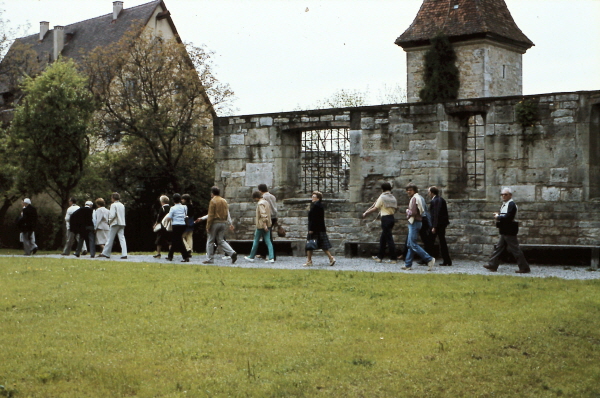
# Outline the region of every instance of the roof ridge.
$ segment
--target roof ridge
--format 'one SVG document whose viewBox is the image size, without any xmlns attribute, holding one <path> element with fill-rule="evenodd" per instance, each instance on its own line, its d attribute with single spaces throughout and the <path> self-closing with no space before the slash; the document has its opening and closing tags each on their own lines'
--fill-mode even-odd
<svg viewBox="0 0 600 398">
<path fill-rule="evenodd" d="M 111 15 L 111 13 L 107 13 L 102 15 L 86 19 L 65 25 L 54 25 L 57 26 L 64 26 L 65 28 L 74 25 L 101 18 L 106 17 Z M 160 4 L 163 0 L 152 0 L 152 1 L 128 8 L 124 8 L 123 10 L 133 10 L 140 7 L 147 6 L 152 3 L 156 3 Z M 33 34 L 17 38 L 14 40 L 24 39 L 29 37 L 38 35 L 40 33 L 35 33 Z M 48 30 L 48 33 L 49 32 L 55 29 L 53 28 Z M 69 32 L 64 32 L 67 33 Z"/>
</svg>

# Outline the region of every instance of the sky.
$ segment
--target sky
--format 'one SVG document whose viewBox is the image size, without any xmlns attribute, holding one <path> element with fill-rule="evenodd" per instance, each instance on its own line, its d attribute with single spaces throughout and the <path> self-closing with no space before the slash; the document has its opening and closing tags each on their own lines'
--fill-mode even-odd
<svg viewBox="0 0 600 398">
<path fill-rule="evenodd" d="M 215 72 L 218 79 L 229 84 L 235 93 L 234 114 L 242 115 L 296 110 L 301 107 L 306 109 L 342 89 L 368 93 L 372 105 L 395 86 L 406 87 L 406 57 L 402 48 L 394 44 L 395 39 L 411 25 L 423 0 L 164 0 L 183 41 L 206 46 L 215 53 Z M 587 90 L 600 90 L 600 44 L 600 0 L 505 0 L 517 25 L 535 44 L 523 57 L 523 94 L 533 94 Z M 39 21 L 49 21 L 51 26 L 66 25 L 112 12 L 112 0 L 4 0 L 0 7 L 11 28 L 21 28 L 19 36 L 39 33 Z M 149 0 L 124 0 L 125 8 L 147 3 Z"/>
</svg>

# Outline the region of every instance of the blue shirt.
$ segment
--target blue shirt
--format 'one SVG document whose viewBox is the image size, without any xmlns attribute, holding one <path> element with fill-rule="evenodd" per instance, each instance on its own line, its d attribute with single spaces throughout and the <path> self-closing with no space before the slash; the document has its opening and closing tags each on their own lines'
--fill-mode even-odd
<svg viewBox="0 0 600 398">
<path fill-rule="evenodd" d="M 187 214 L 187 207 L 179 203 L 171 207 L 169 212 L 168 217 L 172 219 L 172 225 L 185 225 L 185 218 Z"/>
</svg>

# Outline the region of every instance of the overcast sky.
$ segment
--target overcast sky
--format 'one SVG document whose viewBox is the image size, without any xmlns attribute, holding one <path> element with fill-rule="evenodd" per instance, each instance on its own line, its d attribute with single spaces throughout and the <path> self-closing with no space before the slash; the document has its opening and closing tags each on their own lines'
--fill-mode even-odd
<svg viewBox="0 0 600 398">
<path fill-rule="evenodd" d="M 216 74 L 221 81 L 229 83 L 236 94 L 236 114 L 246 114 L 288 111 L 311 105 L 341 89 L 368 91 L 374 104 L 385 87 L 406 86 L 406 58 L 403 50 L 394 44 L 395 39 L 410 26 L 421 4 L 422 0 L 164 0 L 183 41 L 205 46 L 216 52 Z M 524 64 L 523 86 L 525 94 L 587 90 L 600 90 L 600 44 L 600 0 L 505 0 L 518 26 L 536 44 L 523 56 Z M 54 25 L 66 25 L 112 12 L 112 0 L 4 0 L 1 8 L 5 10 L 3 16 L 14 27 L 30 24 L 27 34 L 39 33 L 39 21 L 49 21 L 51 29 Z M 147 0 L 124 0 L 125 8 L 147 3 Z"/>
</svg>

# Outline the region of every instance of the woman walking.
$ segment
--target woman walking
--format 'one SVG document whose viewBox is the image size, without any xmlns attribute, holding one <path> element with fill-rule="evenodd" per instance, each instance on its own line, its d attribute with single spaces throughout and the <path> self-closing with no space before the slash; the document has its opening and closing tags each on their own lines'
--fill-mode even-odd
<svg viewBox="0 0 600 398">
<path fill-rule="evenodd" d="M 159 199 L 161 206 L 161 208 L 157 214 L 154 226 L 155 231 L 158 224 L 160 226 L 156 234 L 155 244 L 157 248 L 157 254 L 152 257 L 156 258 L 161 258 L 161 250 L 163 247 L 167 248 L 169 247 L 170 233 L 162 224 L 162 219 L 169 214 L 170 209 L 169 202 L 169 198 L 163 194 Z"/>
<path fill-rule="evenodd" d="M 189 262 L 189 256 L 183 242 L 182 236 L 186 228 L 187 207 L 181 204 L 181 194 L 175 193 L 172 198 L 175 205 L 170 208 L 169 213 L 166 217 L 172 221 L 172 240 L 167 259 L 168 261 L 172 261 L 174 252 L 179 251 L 182 255 L 183 258 L 181 262 Z"/>
<path fill-rule="evenodd" d="M 332 255 L 329 250 L 332 246 L 327 236 L 325 224 L 324 209 L 322 202 L 323 194 L 318 191 L 314 191 L 311 196 L 312 201 L 308 215 L 308 235 L 307 240 L 316 240 L 317 249 L 322 249 L 329 258 L 329 265 L 332 266 L 336 263 L 336 259 Z M 303 266 L 313 266 L 312 259 L 313 250 L 307 249 L 307 261 Z"/>
<path fill-rule="evenodd" d="M 268 249 L 268 258 L 265 262 L 274 263 L 274 251 L 270 235 L 271 235 L 270 228 L 272 225 L 270 207 L 269 203 L 262 198 L 262 193 L 259 191 L 254 191 L 252 195 L 253 200 L 257 202 L 256 217 L 256 228 L 254 236 L 254 240 L 250 255 L 243 258 L 249 261 L 254 262 L 261 237 L 262 237 Z"/>
<path fill-rule="evenodd" d="M 94 220 L 96 239 L 95 244 L 100 247 L 100 252 L 102 252 L 106 243 L 108 239 L 109 225 L 108 223 L 109 211 L 105 206 L 106 204 L 103 198 L 99 198 L 95 201 L 97 208 L 94 212 Z"/>
<path fill-rule="evenodd" d="M 192 258 L 193 246 L 193 234 L 195 226 L 194 220 L 195 220 L 192 200 L 190 194 L 182 194 L 182 204 L 187 207 L 186 228 L 182 236 L 184 245 L 188 253 L 188 257 Z"/>
</svg>

